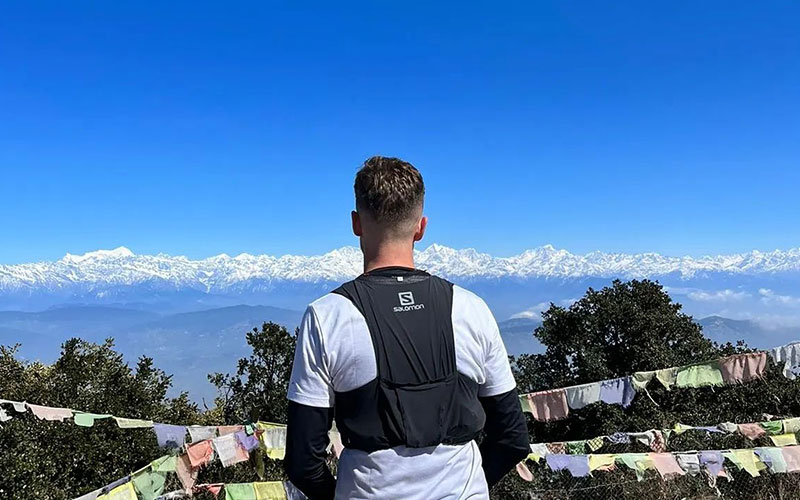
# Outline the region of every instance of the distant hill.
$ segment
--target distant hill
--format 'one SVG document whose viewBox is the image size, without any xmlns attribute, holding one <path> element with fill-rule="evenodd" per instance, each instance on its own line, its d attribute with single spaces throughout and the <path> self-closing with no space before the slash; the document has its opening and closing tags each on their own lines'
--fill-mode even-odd
<svg viewBox="0 0 800 500">
<path fill-rule="evenodd" d="M 65 324 L 74 323 L 79 328 L 86 328 L 96 324 L 105 324 L 110 321 L 119 324 L 137 323 L 159 317 L 156 313 L 129 308 L 98 306 L 74 306 L 70 307 L 55 307 L 39 312 L 5 311 L 0 311 L 0 323 L 15 322 L 33 324 L 37 323 L 46 324 Z"/>
<path fill-rule="evenodd" d="M 249 354 L 244 334 L 268 320 L 284 325 L 293 332 L 303 314 L 298 310 L 264 306 L 237 305 L 184 313 L 164 314 L 139 309 L 93 306 L 66 306 L 38 312 L 0 311 L 0 345 L 22 344 L 21 353 L 26 358 L 50 362 L 57 358 L 63 341 L 74 336 L 101 343 L 106 337 L 113 337 L 119 350 L 132 363 L 142 354 L 154 358 L 156 365 L 175 376 L 173 394 L 187 390 L 195 400 L 212 400 L 215 391 L 207 381 L 207 374 L 215 372 L 234 372 L 238 359 Z M 718 342 L 745 340 L 750 346 L 767 348 L 800 338 L 796 329 L 766 330 L 754 321 L 739 321 L 717 316 L 710 316 L 699 321 L 708 337 Z M 540 353 L 544 348 L 533 336 L 534 329 L 542 323 L 536 318 L 515 318 L 499 322 L 500 331 L 509 354 Z"/>
<path fill-rule="evenodd" d="M 541 323 L 541 321 L 528 318 L 515 318 L 504 321 L 497 322 L 506 348 L 509 354 L 517 356 L 524 353 L 534 354 L 544 352 L 544 346 L 533 336 L 533 332 Z"/>
<path fill-rule="evenodd" d="M 719 343 L 729 342 L 734 343 L 739 340 L 743 340 L 750 346 L 764 349 L 778 346 L 788 342 L 800 340 L 800 328 L 765 328 L 755 321 L 747 320 L 737 320 L 716 316 L 710 316 L 697 321 L 703 328 L 704 335 Z"/>
<path fill-rule="evenodd" d="M 259 325 L 266 319 L 284 325 L 291 329 L 299 325 L 302 312 L 267 306 L 236 305 L 227 307 L 217 308 L 185 313 L 166 315 L 155 320 L 142 324 L 136 325 L 135 330 L 167 330 L 174 331 L 180 329 L 192 332 L 214 332 L 224 328 L 241 325 Z"/>
<path fill-rule="evenodd" d="M 147 311 L 115 307 L 88 306 L 54 308 L 39 312 L 0 311 L 0 343 L 7 344 L 22 343 L 22 355 L 50 362 L 58 356 L 62 342 L 71 337 L 79 337 L 95 342 L 100 342 L 109 336 L 120 334 L 123 330 L 160 318 L 158 314 Z"/>
<path fill-rule="evenodd" d="M 244 334 L 266 321 L 272 321 L 286 326 L 293 332 L 300 321 L 302 312 L 266 306 L 241 305 L 186 313 L 165 315 L 133 309 L 77 306 L 59 308 L 36 313 L 13 311 L 0 312 L 0 345 L 22 344 L 21 353 L 26 358 L 51 362 L 59 356 L 61 344 L 68 338 L 78 337 L 94 342 L 101 342 L 108 337 L 114 337 L 116 345 L 130 363 L 142 355 L 152 356 L 157 366 L 174 375 L 173 380 L 174 393 L 187 390 L 196 399 L 213 398 L 214 392 L 206 377 L 209 372 L 234 372 L 238 359 L 249 353 Z"/>
</svg>

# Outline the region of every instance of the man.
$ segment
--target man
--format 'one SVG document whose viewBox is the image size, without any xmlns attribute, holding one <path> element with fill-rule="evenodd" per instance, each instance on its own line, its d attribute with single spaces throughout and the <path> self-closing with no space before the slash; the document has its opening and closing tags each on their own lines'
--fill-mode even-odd
<svg viewBox="0 0 800 500">
<path fill-rule="evenodd" d="M 423 212 L 424 182 L 414 166 L 397 158 L 372 157 L 365 162 L 355 178 L 356 211 L 352 212 L 352 226 L 364 256 L 364 274 L 310 304 L 302 320 L 288 393 L 289 403 L 285 467 L 291 481 L 311 499 L 384 499 L 425 500 L 488 499 L 488 490 L 529 453 L 527 430 L 504 346 L 495 320 L 485 303 L 471 292 L 413 267 L 413 243 L 422 239 L 428 221 Z M 334 417 L 345 448 L 338 461 L 338 479 L 334 479 L 325 462 L 328 434 Z M 484 435 L 480 449 L 474 440 Z"/>
</svg>

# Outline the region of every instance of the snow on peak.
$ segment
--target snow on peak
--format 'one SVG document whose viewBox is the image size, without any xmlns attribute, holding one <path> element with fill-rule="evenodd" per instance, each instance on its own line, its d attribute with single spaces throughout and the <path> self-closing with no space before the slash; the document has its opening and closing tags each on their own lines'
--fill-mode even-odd
<svg viewBox="0 0 800 500">
<path fill-rule="evenodd" d="M 68 254 L 58 261 L 4 266 L 0 264 L 0 291 L 49 289 L 66 291 L 75 286 L 94 290 L 109 286 L 132 285 L 143 283 L 159 283 L 173 288 L 223 292 L 275 281 L 290 281 L 315 283 L 344 281 L 358 275 L 363 267 L 360 249 L 353 247 L 342 247 L 321 255 L 309 256 L 288 255 L 278 256 L 241 254 L 234 257 L 224 254 L 199 260 L 164 254 L 138 256 L 123 246 L 112 250 L 99 250 L 81 255 Z M 593 252 L 581 256 L 547 245 L 509 257 L 497 257 L 471 249 L 455 249 L 437 244 L 415 252 L 415 262 L 418 267 L 452 279 L 545 278 L 578 279 L 587 277 L 618 278 L 638 278 L 671 275 L 686 278 L 709 273 L 754 274 L 789 272 L 800 273 L 800 249 L 781 250 L 701 257 L 669 257 L 654 253 L 633 254 Z"/>
<path fill-rule="evenodd" d="M 77 263 L 83 262 L 88 260 L 109 259 L 117 259 L 130 257 L 134 257 L 135 255 L 131 250 L 124 246 L 120 246 L 111 250 L 106 250 L 102 249 L 85 253 L 81 255 L 75 255 L 67 253 L 62 260 L 65 261 Z"/>
</svg>

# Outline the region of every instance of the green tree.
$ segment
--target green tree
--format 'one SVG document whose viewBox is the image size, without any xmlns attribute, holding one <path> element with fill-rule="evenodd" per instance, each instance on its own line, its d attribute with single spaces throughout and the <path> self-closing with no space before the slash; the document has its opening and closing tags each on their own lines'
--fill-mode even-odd
<svg viewBox="0 0 800 500">
<path fill-rule="evenodd" d="M 239 359 L 237 371 L 235 375 L 217 373 L 209 375 L 209 379 L 218 389 L 217 405 L 221 410 L 225 420 L 231 422 L 239 422 L 260 420 L 281 423 L 286 421 L 288 403 L 286 397 L 293 361 L 297 335 L 291 335 L 285 327 L 271 322 L 265 322 L 259 331 L 256 327 L 246 335 L 247 344 L 252 347 L 252 354 L 247 358 Z"/>
<path fill-rule="evenodd" d="M 681 312 L 681 305 L 673 302 L 659 284 L 648 280 L 628 282 L 615 281 L 611 286 L 598 291 L 589 288 L 585 296 L 568 308 L 552 306 L 543 314 L 543 323 L 533 334 L 547 348 L 544 358 L 547 369 L 542 382 L 550 387 L 578 384 L 625 375 L 635 371 L 672 366 L 706 360 L 718 354 L 711 342 L 703 336 L 700 326 L 689 316 Z"/>
</svg>

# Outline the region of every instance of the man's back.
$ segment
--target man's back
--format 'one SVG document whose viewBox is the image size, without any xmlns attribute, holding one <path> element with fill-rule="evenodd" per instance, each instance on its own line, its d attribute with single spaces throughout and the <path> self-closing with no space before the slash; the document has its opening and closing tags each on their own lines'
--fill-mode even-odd
<svg viewBox="0 0 800 500">
<path fill-rule="evenodd" d="M 337 422 L 347 445 L 348 429 L 342 425 L 349 411 L 339 408 L 349 403 L 341 395 L 357 394 L 358 388 L 367 388 L 379 377 L 376 356 L 382 356 L 382 348 L 376 348 L 370 328 L 375 316 L 398 315 L 406 325 L 393 328 L 373 325 L 373 329 L 390 330 L 388 365 L 396 367 L 394 376 L 399 378 L 400 366 L 406 365 L 409 358 L 419 365 L 406 371 L 436 373 L 436 359 L 445 357 L 440 345 L 445 341 L 433 337 L 436 327 L 430 323 L 453 325 L 444 335 L 451 335 L 456 372 L 477 387 L 477 397 L 491 397 L 511 391 L 515 385 L 495 320 L 485 303 L 474 294 L 457 286 L 450 287 L 452 305 L 443 319 L 441 301 L 436 312 L 431 306 L 434 298 L 418 291 L 415 297 L 406 284 L 421 272 L 401 269 L 373 270 L 371 277 L 391 280 L 383 287 L 396 283 L 385 297 L 394 297 L 394 302 L 371 307 L 367 313 L 345 293 L 330 293 L 310 305 L 303 320 L 288 399 L 303 405 L 322 407 L 336 407 Z M 337 498 L 486 498 L 487 489 L 477 445 L 469 437 L 464 443 L 444 444 L 413 448 L 401 444 L 383 449 L 345 449 L 338 466 Z M 403 409 L 401 420 L 409 420 L 411 411 L 434 415 L 436 400 Z M 426 331 L 414 331 L 406 326 L 414 323 L 412 315 L 427 326 Z M 465 410 L 481 414 L 478 430 L 483 428 L 483 410 L 479 407 Z M 352 429 L 353 434 L 380 434 L 360 432 L 371 425 L 367 423 Z M 426 431 L 414 428 L 413 433 Z M 464 415 L 455 418 L 464 421 Z"/>
<path fill-rule="evenodd" d="M 527 431 L 505 350 L 495 321 L 484 302 L 469 292 L 414 268 L 413 247 L 424 235 L 428 220 L 423 214 L 425 188 L 420 172 L 412 165 L 399 159 L 375 156 L 367 160 L 357 174 L 354 185 L 356 208 L 351 214 L 352 227 L 364 255 L 364 274 L 311 304 L 302 321 L 288 394 L 287 451 L 284 463 L 289 479 L 312 500 L 339 498 L 370 498 L 437 499 L 488 498 L 488 489 L 529 453 Z M 328 434 L 334 415 L 346 449 L 341 456 L 336 480 L 326 465 Z M 483 434 L 480 448 L 474 441 Z"/>
</svg>

